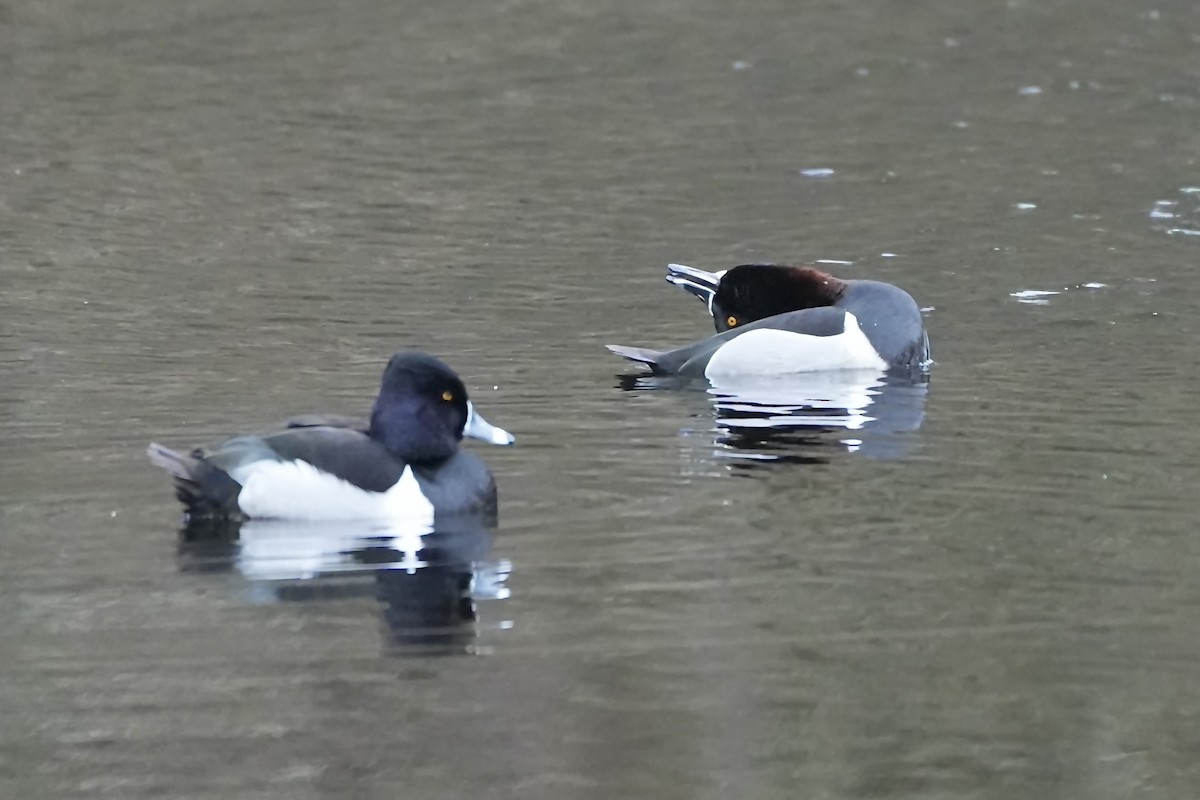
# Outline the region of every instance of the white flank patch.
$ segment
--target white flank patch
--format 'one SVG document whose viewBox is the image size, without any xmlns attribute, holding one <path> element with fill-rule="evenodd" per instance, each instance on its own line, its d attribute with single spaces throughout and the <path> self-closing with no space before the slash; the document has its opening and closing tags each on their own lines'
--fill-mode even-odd
<svg viewBox="0 0 1200 800">
<path fill-rule="evenodd" d="M 766 328 L 749 331 L 731 339 L 715 352 L 705 369 L 705 375 L 712 381 L 740 375 L 765 375 L 852 369 L 884 369 L 888 366 L 876 352 L 859 326 L 855 316 L 847 311 L 845 318 L 845 331 L 835 336 L 816 336 Z"/>
<path fill-rule="evenodd" d="M 434 508 L 422 492 L 411 467 L 407 467 L 399 480 L 385 492 L 366 491 L 300 460 L 286 462 L 264 460 L 245 465 L 229 473 L 243 487 L 238 497 L 238 505 L 243 512 L 252 518 L 333 521 L 337 520 L 398 519 L 433 522 Z"/>
</svg>

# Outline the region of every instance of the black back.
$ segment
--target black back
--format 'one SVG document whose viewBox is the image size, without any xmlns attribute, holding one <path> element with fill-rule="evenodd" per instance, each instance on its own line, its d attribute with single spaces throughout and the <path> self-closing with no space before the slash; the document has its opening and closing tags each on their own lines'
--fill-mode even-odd
<svg viewBox="0 0 1200 800">
<path fill-rule="evenodd" d="M 266 459 L 280 461 L 302 460 L 321 470 L 367 491 L 382 492 L 394 485 L 402 475 L 406 464 L 376 441 L 364 434 L 348 428 L 320 427 L 288 428 L 260 436 L 254 435 L 235 437 L 203 455 L 207 462 L 226 471 L 233 471 L 245 464 Z"/>
</svg>

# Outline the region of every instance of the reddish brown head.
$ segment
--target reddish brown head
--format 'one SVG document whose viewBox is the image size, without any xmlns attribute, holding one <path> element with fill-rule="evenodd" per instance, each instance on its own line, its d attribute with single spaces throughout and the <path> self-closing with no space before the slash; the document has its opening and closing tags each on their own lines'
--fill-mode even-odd
<svg viewBox="0 0 1200 800">
<path fill-rule="evenodd" d="M 790 266 L 763 264 L 747 264 L 731 268 L 721 278 L 711 304 L 712 315 L 718 332 L 786 312 L 833 305 L 846 289 L 846 282 L 814 267 L 802 265 Z"/>
</svg>

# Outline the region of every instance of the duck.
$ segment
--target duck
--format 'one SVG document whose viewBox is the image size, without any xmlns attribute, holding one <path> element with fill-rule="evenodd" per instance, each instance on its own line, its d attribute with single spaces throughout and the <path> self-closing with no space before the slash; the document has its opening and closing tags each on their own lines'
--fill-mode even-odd
<svg viewBox="0 0 1200 800">
<path fill-rule="evenodd" d="M 329 415 L 305 415 L 267 433 L 238 435 L 210 448 L 198 448 L 186 453 L 152 442 L 146 451 L 150 461 L 173 477 L 176 496 L 184 505 L 186 519 L 343 521 L 408 519 L 476 512 L 496 517 L 497 493 L 494 477 L 480 458 L 458 448 L 464 435 L 495 445 L 511 445 L 515 437 L 485 420 L 475 409 L 461 378 L 439 358 L 420 352 L 398 352 L 387 362 L 369 420 Z"/>
<path fill-rule="evenodd" d="M 679 264 L 668 265 L 666 280 L 704 301 L 717 331 L 714 336 L 664 352 L 640 347 L 607 345 L 612 353 L 649 367 L 653 374 L 704 377 L 714 380 L 740 376 L 764 376 L 836 370 L 869 370 L 880 371 L 920 368 L 930 361 L 930 348 L 920 309 L 910 294 L 895 285 L 873 280 L 841 279 L 813 265 L 755 264 L 745 264 L 714 272 Z"/>
</svg>

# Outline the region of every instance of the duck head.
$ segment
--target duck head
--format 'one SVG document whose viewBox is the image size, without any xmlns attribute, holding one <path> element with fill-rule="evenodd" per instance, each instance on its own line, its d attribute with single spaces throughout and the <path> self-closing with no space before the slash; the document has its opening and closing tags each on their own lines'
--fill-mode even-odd
<svg viewBox="0 0 1200 800">
<path fill-rule="evenodd" d="M 778 314 L 809 308 L 834 305 L 846 290 L 846 282 L 812 266 L 802 265 L 746 264 L 713 273 L 683 265 L 671 264 L 668 268 L 667 281 L 684 289 L 706 303 L 712 316 L 716 330 L 721 332 Z"/>
<path fill-rule="evenodd" d="M 443 461 L 455 453 L 464 435 L 499 445 L 509 445 L 515 440 L 508 432 L 490 424 L 476 413 L 463 383 L 456 373 L 440 360 L 424 353 L 404 352 L 393 355 L 384 370 L 379 393 L 372 410 L 368 435 L 407 463 L 426 463 Z"/>
</svg>

